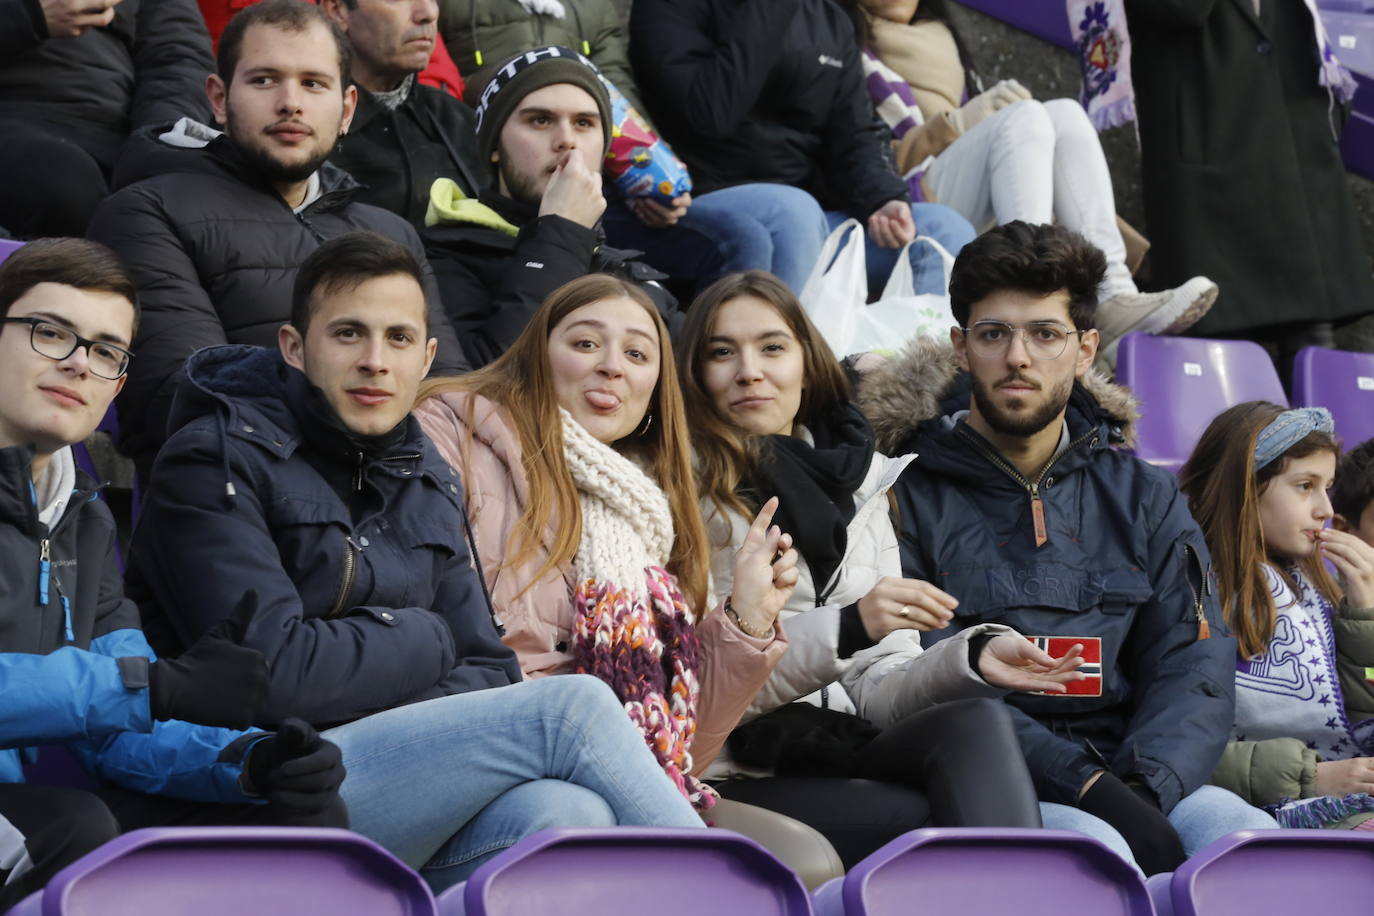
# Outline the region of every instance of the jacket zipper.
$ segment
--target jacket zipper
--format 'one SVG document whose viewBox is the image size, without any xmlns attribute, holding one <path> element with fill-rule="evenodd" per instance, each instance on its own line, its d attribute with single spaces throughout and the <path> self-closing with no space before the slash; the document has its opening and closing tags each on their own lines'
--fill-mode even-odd
<svg viewBox="0 0 1374 916">
<path fill-rule="evenodd" d="M 1040 491 L 1040 483 L 1048 472 L 1058 460 L 1075 449 L 1081 444 L 1097 435 L 1097 430 L 1091 430 L 1070 443 L 1068 447 L 1050 459 L 1037 475 L 1034 481 L 1029 480 L 1014 467 L 994 451 L 986 446 L 964 426 L 960 426 L 959 433 L 995 466 L 1002 470 L 1026 490 L 1030 498 L 1035 545 L 1038 549 L 1048 541 L 1048 535 L 1043 502 Z"/>
<path fill-rule="evenodd" d="M 75 641 L 69 600 L 63 591 L 60 579 L 51 572 L 51 546 L 49 537 L 40 539 L 40 555 L 38 593 L 38 600 L 41 607 L 46 608 L 49 603 L 49 583 L 53 585 L 57 592 L 63 612 L 64 637 L 66 642 L 70 643 Z"/>
<path fill-rule="evenodd" d="M 327 620 L 337 617 L 345 608 L 356 578 L 357 554 L 362 553 L 362 548 L 358 546 L 350 535 L 345 535 L 345 552 L 343 558 L 344 569 L 336 599 L 329 612 L 325 616 Z"/>
<path fill-rule="evenodd" d="M 1210 587 L 1206 573 L 1202 566 L 1201 560 L 1194 546 L 1186 543 L 1184 547 L 1188 563 L 1187 577 L 1198 628 L 1197 640 L 1202 640 L 1210 638 L 1210 625 L 1205 615 L 1203 596 L 1210 593 Z M 1193 580 L 1193 571 L 1199 574 L 1201 581 L 1200 585 L 1195 586 Z"/>
</svg>

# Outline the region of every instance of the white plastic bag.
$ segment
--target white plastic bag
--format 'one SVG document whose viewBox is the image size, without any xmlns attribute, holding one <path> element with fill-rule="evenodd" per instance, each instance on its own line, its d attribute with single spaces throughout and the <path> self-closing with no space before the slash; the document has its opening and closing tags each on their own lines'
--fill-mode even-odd
<svg viewBox="0 0 1374 916">
<path fill-rule="evenodd" d="M 803 308 L 833 351 L 841 357 L 855 351 L 848 347 L 854 336 L 859 314 L 867 299 L 867 287 L 865 253 L 865 231 L 860 221 L 850 218 L 830 233 L 812 270 L 799 296 Z"/>
<path fill-rule="evenodd" d="M 852 218 L 835 229 L 826 240 L 820 256 L 799 297 L 805 310 L 837 357 L 872 351 L 893 353 L 914 337 L 923 336 L 944 339 L 955 322 L 946 293 L 954 259 L 936 239 L 920 235 L 899 252 L 894 268 L 878 301 L 866 305 L 868 288 L 865 258 L 865 228 Z M 938 252 L 944 265 L 944 294 L 916 293 L 910 260 L 911 246 L 928 243 Z"/>
<path fill-rule="evenodd" d="M 936 239 L 926 236 L 919 236 L 902 249 L 880 299 L 863 307 L 856 318 L 847 353 L 875 351 L 892 353 L 917 336 L 946 340 L 950 328 L 956 324 L 947 293 L 954 259 Z M 910 247 L 924 243 L 930 245 L 940 256 L 943 266 L 943 294 L 917 293 L 915 289 L 910 256 Z"/>
</svg>

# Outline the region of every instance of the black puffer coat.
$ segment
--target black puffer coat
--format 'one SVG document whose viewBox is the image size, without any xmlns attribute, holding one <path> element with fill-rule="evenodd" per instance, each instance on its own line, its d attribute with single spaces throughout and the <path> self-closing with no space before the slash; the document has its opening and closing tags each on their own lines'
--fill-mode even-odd
<svg viewBox="0 0 1374 916">
<path fill-rule="evenodd" d="M 828 0 L 636 0 L 631 13 L 631 60 L 652 119 L 691 170 L 696 194 L 749 182 L 770 182 L 797 186 L 813 194 L 824 208 L 864 219 L 891 199 L 908 200 L 905 183 L 896 173 L 890 157 L 890 131 L 877 120 L 867 95 L 854 27 L 844 11 Z"/>
<path fill-rule="evenodd" d="M 202 149 L 174 148 L 158 141 L 159 128 L 135 135 L 116 172 L 116 184 L 128 184 L 105 200 L 93 218 L 87 236 L 110 246 L 125 260 L 137 284 L 142 311 L 127 386 L 118 401 L 121 447 L 135 458 L 141 476 L 150 472 L 153 457 L 167 435 L 167 419 L 177 375 L 187 357 L 198 348 L 227 342 L 275 347 L 278 327 L 289 320 L 292 284 L 299 264 L 324 241 L 352 231 L 371 230 L 403 243 L 423 262 L 430 305 L 430 332 L 439 342 L 433 373 L 440 374 L 467 368 L 467 362 L 443 313 L 416 231 L 398 215 L 353 200 L 358 184 L 346 173 L 327 163 L 320 170 L 322 196 L 296 215 L 271 186 L 249 171 L 228 139 L 221 136 Z"/>
<path fill-rule="evenodd" d="M 43 118 L 122 138 L 135 128 L 188 116 L 208 120 L 209 108 L 204 89 L 206 76 L 214 69 L 214 60 L 204 22 L 194 0 L 121 0 L 110 26 L 89 30 L 77 38 L 50 38 L 39 0 L 0 0 L 0 117 Z"/>
</svg>

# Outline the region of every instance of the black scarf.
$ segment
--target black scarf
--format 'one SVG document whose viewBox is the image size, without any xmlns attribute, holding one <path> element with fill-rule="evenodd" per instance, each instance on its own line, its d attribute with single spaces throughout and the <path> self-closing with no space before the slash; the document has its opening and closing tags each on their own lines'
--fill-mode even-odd
<svg viewBox="0 0 1374 916">
<path fill-rule="evenodd" d="M 814 446 L 795 436 L 773 435 L 762 438 L 760 458 L 743 483 L 760 505 L 776 494 L 780 503 L 773 522 L 792 537 L 795 546 L 808 565 L 818 602 L 845 554 L 847 543 L 847 526 L 855 514 L 854 496 L 868 472 L 874 453 L 874 434 L 867 420 L 854 405 L 846 404 L 826 416 L 813 418 L 804 424 L 813 437 Z"/>
</svg>

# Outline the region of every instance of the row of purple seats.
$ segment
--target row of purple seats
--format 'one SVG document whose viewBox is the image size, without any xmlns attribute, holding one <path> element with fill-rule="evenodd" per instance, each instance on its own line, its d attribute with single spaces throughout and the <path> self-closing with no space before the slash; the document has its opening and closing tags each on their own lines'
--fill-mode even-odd
<svg viewBox="0 0 1374 916">
<path fill-rule="evenodd" d="M 368 839 L 343 830 L 275 828 L 166 828 L 135 831 L 107 844 L 58 874 L 47 888 L 11 910 L 11 916 L 161 916 L 167 914 L 283 916 L 302 913 L 363 914 L 370 916 L 640 916 L 928 916 L 1060 915 L 1067 912 L 1114 916 L 1283 916 L 1299 911 L 1358 912 L 1374 898 L 1374 834 L 1358 831 L 1280 830 L 1233 833 L 1198 852 L 1174 873 L 1148 880 L 1093 839 L 1067 831 L 933 828 L 911 831 L 809 896 L 798 877 L 755 842 L 732 832 L 653 829 L 550 830 L 527 838 L 480 867 L 469 880 L 435 899 L 419 875 Z"/>
<path fill-rule="evenodd" d="M 1285 405 L 1290 404 L 1267 352 L 1257 344 L 1248 341 L 1156 336 L 1134 333 L 1126 335 L 1119 346 L 1116 379 L 1134 392 L 1140 403 L 1141 417 L 1136 426 L 1136 454 L 1143 459 L 1177 472 L 1212 419 L 1231 405 L 1252 400 L 1266 400 Z M 1333 413 L 1336 432 L 1350 448 L 1374 436 L 1374 355 L 1308 347 L 1298 352 L 1294 366 L 1292 406 L 1325 406 Z"/>
</svg>

